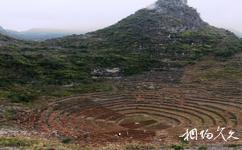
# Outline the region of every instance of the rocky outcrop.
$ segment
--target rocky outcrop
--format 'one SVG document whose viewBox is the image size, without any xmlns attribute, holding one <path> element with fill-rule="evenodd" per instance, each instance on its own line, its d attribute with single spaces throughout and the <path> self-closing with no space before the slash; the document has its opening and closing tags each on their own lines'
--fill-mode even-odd
<svg viewBox="0 0 242 150">
<path fill-rule="evenodd" d="M 121 76 L 121 72 L 120 68 L 110 68 L 112 69 L 108 68 L 98 68 L 94 69 L 91 73 L 94 79 L 95 78 L 116 78 Z"/>
<path fill-rule="evenodd" d="M 154 46 L 154 43 L 167 43 L 167 40 L 171 40 L 170 39 L 171 34 L 175 34 L 186 31 L 197 31 L 205 27 L 210 26 L 201 19 L 199 13 L 195 9 L 188 6 L 186 0 L 158 0 L 157 2 L 146 8 L 140 10 L 117 23 L 111 26 L 101 30 L 87 34 L 92 37 L 98 37 L 98 39 L 107 40 L 112 43 L 124 42 L 124 44 L 131 43 L 140 43 L 136 48 L 137 50 L 144 49 L 146 43 L 152 43 Z"/>
<path fill-rule="evenodd" d="M 198 29 L 207 25 L 200 17 L 196 10 L 192 8 L 187 5 L 187 0 L 158 0 L 156 3 L 146 8 L 146 11 L 148 11 L 148 13 L 157 15 L 157 17 L 156 21 L 159 22 L 158 25 L 159 28 L 173 33 L 180 32 L 187 30 L 194 30 Z"/>
<path fill-rule="evenodd" d="M 179 7 L 183 7 L 187 5 L 187 0 L 159 0 L 154 4 L 159 7 L 160 6 L 169 6 L 173 7 L 174 6 Z"/>
</svg>

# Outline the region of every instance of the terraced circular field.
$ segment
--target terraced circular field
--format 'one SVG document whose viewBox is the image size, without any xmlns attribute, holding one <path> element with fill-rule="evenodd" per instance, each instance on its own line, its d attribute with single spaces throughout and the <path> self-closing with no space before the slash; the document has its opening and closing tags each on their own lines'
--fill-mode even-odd
<svg viewBox="0 0 242 150">
<path fill-rule="evenodd" d="M 242 106 L 241 95 L 226 96 L 226 93 L 214 94 L 213 90 L 209 89 L 204 86 L 193 85 L 174 86 L 170 85 L 156 90 L 140 90 L 128 92 L 110 93 L 95 93 L 82 95 L 77 97 L 67 98 L 51 104 L 47 107 L 37 112 L 32 113 L 27 122 L 28 127 L 58 137 L 70 137 L 81 143 L 91 143 L 95 142 L 101 143 L 125 141 L 157 141 L 173 142 L 182 133 L 188 128 L 214 129 L 219 126 L 223 126 L 236 129 L 241 127 L 241 110 Z"/>
<path fill-rule="evenodd" d="M 204 73 L 204 65 L 207 69 L 211 63 L 201 62 L 199 66 L 193 66 L 185 70 L 176 70 L 164 72 L 153 72 L 146 74 L 123 79 L 113 82 L 116 90 L 111 92 L 104 92 L 84 94 L 80 96 L 72 97 L 56 101 L 41 109 L 33 111 L 25 116 L 25 120 L 20 120 L 23 127 L 56 137 L 68 137 L 73 139 L 80 144 L 97 144 L 117 142 L 128 142 L 132 141 L 170 143 L 172 144 L 180 140 L 179 136 L 185 132 L 187 128 L 191 129 L 195 128 L 202 129 L 216 130 L 218 126 L 227 128 L 236 131 L 236 136 L 242 138 L 242 81 L 229 79 L 204 81 L 199 80 L 199 75 Z M 224 65 L 222 61 L 221 64 L 216 64 L 217 68 L 212 65 L 211 70 L 221 69 Z M 206 72 L 211 72 L 208 68 Z"/>
</svg>

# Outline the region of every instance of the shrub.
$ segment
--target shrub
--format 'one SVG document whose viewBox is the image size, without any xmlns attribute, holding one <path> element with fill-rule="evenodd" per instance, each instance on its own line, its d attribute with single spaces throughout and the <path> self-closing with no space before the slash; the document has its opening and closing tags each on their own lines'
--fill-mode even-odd
<svg viewBox="0 0 242 150">
<path fill-rule="evenodd" d="M 27 103 L 31 102 L 35 99 L 36 95 L 36 94 L 30 91 L 20 90 L 16 91 L 12 91 L 8 94 L 7 98 L 11 100 L 11 102 L 18 103 Z"/>
<path fill-rule="evenodd" d="M 31 145 L 31 141 L 23 140 L 25 139 L 13 138 L 9 138 L 1 137 L 0 140 L 0 146 L 9 147 L 20 147 L 29 146 Z"/>
<path fill-rule="evenodd" d="M 200 150 L 207 150 L 207 146 L 203 145 L 204 146 L 201 146 L 197 149 Z"/>
<path fill-rule="evenodd" d="M 172 145 L 171 148 L 173 148 L 175 150 L 184 150 L 183 146 L 178 144 L 176 145 Z"/>
<path fill-rule="evenodd" d="M 68 137 L 64 137 L 66 138 L 63 138 L 61 142 L 64 144 L 68 144 L 72 142 L 72 139 Z"/>
</svg>

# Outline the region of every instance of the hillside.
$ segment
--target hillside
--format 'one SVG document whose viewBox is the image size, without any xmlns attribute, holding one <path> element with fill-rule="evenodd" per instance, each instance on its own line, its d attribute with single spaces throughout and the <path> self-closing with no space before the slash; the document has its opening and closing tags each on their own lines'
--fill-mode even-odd
<svg viewBox="0 0 242 150">
<path fill-rule="evenodd" d="M 14 43 L 18 41 L 16 40 L 15 39 L 0 33 L 0 47 L 1 47 L 5 45 L 13 44 Z"/>
<path fill-rule="evenodd" d="M 0 69 L 3 70 L 0 75 L 1 81 L 1 95 L 6 98 L 15 101 L 31 101 L 37 97 L 44 95 L 61 96 L 71 95 L 75 93 L 90 91 L 101 91 L 110 89 L 111 87 L 102 83 L 99 79 L 95 79 L 92 77 L 114 77 L 127 76 L 151 70 L 153 68 L 159 68 L 162 70 L 172 68 L 180 68 L 190 64 L 195 63 L 202 57 L 209 55 L 214 55 L 220 58 L 227 58 L 237 52 L 241 51 L 241 41 L 233 34 L 226 30 L 213 27 L 202 21 L 195 9 L 188 6 L 184 1 L 178 0 L 159 0 L 152 6 L 142 9 L 113 25 L 103 29 L 83 35 L 75 35 L 39 43 L 35 42 L 21 42 L 17 44 L 1 47 L 1 52 L 5 52 L 0 57 L 1 64 Z M 8 37 L 2 36 L 4 42 Z"/>
<path fill-rule="evenodd" d="M 167 58 L 166 54 L 174 59 L 188 58 L 192 59 L 200 56 L 208 52 L 216 53 L 218 55 L 228 55 L 237 49 L 238 44 L 238 40 L 231 32 L 213 27 L 202 21 L 199 15 L 195 10 L 179 0 L 174 0 L 170 1 L 164 0 L 160 0 L 155 4 L 147 8 L 143 9 L 113 25 L 104 29 L 84 35 L 78 36 L 71 36 L 66 38 L 62 38 L 58 40 L 54 40 L 54 43 L 59 46 L 65 47 L 89 49 L 93 50 L 102 48 L 116 51 L 121 51 L 139 53 L 139 52 L 152 54 L 159 53 L 160 56 Z M 227 41 L 232 42 L 236 43 L 228 43 Z"/>
</svg>

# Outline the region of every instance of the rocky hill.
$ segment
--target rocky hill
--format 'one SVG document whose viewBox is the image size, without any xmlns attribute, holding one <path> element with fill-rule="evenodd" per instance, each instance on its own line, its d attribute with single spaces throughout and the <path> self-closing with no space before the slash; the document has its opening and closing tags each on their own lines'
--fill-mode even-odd
<svg viewBox="0 0 242 150">
<path fill-rule="evenodd" d="M 241 51 L 241 42 L 234 34 L 229 31 L 212 27 L 202 20 L 196 10 L 188 6 L 185 0 L 158 0 L 155 4 L 140 10 L 115 24 L 109 27 L 83 35 L 75 35 L 43 42 L 39 43 L 35 42 L 14 45 L 2 48 L 0 50 L 6 54 L 0 56 L 1 66 L 0 80 L 1 92 L 3 97 L 17 101 L 29 101 L 36 97 L 44 95 L 59 96 L 64 96 L 71 95 L 75 93 L 106 90 L 111 88 L 105 85 L 99 80 L 97 81 L 96 77 L 114 77 L 127 76 L 158 68 L 165 70 L 173 68 L 181 68 L 187 65 L 195 63 L 204 56 L 213 55 L 218 58 L 223 59 L 227 59 L 235 53 Z"/>
<path fill-rule="evenodd" d="M 7 45 L 13 44 L 17 42 L 18 40 L 15 39 L 8 36 L 4 35 L 0 33 L 0 47 Z"/>
<path fill-rule="evenodd" d="M 228 56 L 238 49 L 237 47 L 239 42 L 238 38 L 233 35 L 233 33 L 223 29 L 220 29 L 210 26 L 202 20 L 196 10 L 188 6 L 185 1 L 179 0 L 159 0 L 154 4 L 146 8 L 142 9 L 113 25 L 98 31 L 79 36 L 71 36 L 52 41 L 56 46 L 66 47 L 92 49 L 102 49 L 100 48 L 111 49 L 117 51 L 140 52 L 145 53 L 143 51 L 157 55 L 158 52 L 163 58 L 171 58 L 180 59 L 185 57 L 190 59 L 194 59 L 210 52 L 220 55 Z"/>
</svg>

